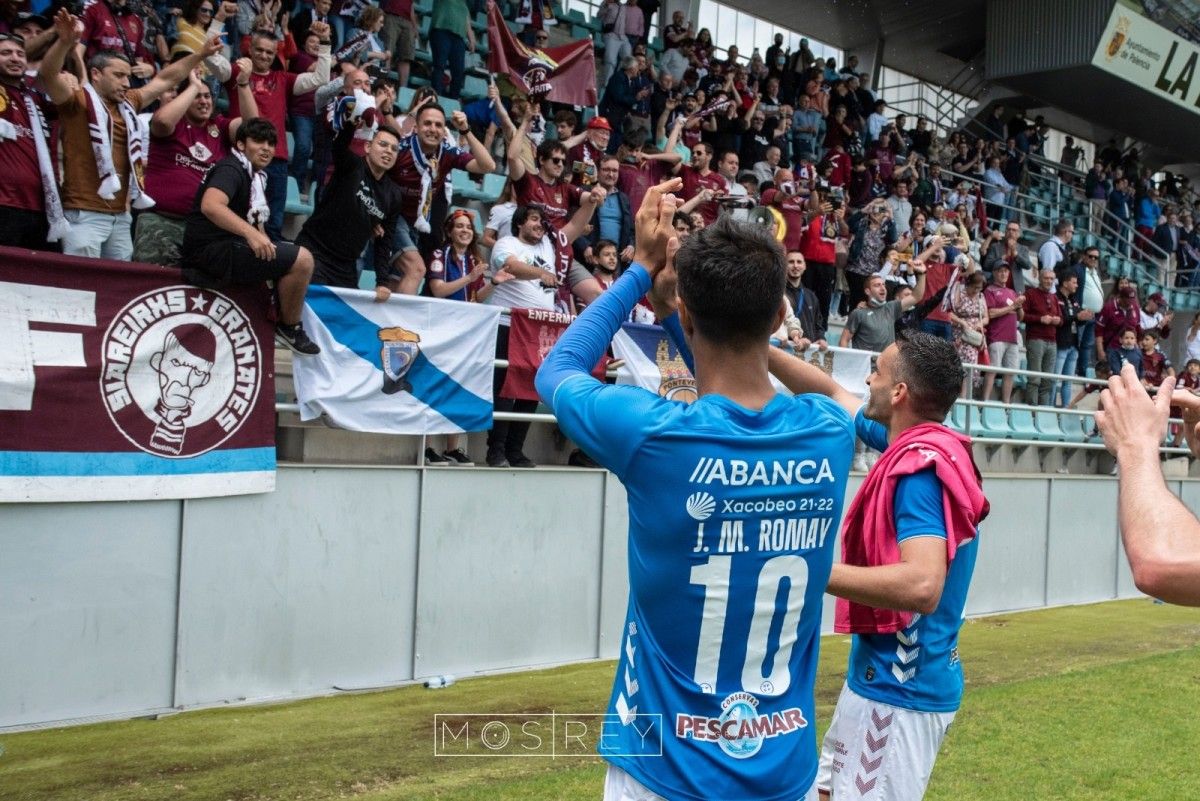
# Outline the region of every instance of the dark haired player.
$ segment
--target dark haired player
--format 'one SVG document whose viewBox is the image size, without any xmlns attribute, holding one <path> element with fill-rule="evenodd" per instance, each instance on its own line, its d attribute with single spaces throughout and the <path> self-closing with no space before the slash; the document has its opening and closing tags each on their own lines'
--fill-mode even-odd
<svg viewBox="0 0 1200 801">
<path fill-rule="evenodd" d="M 540 396 L 552 407 L 565 434 L 623 481 L 629 497 L 629 603 L 613 692 L 599 751 L 610 762 L 604 798 L 815 799 L 816 746 L 813 698 L 822 602 L 853 444 L 851 416 L 831 399 L 817 395 L 790 397 L 776 392 L 767 373 L 769 334 L 783 323 L 785 269 L 782 251 L 764 230 L 722 219 L 678 244 L 672 224 L 680 178 L 649 189 L 638 215 L 634 264 L 575 321 L 550 353 L 536 378 Z M 650 290 L 658 309 L 674 305 L 673 275 L 678 271 L 678 320 L 695 354 L 699 398 L 689 406 L 631 386 L 605 385 L 589 373 L 639 299 Z"/>
<path fill-rule="evenodd" d="M 964 682 L 956 643 L 977 554 L 978 526 L 989 510 L 967 438 L 941 425 L 961 390 L 963 366 L 952 344 L 931 334 L 905 330 L 880 354 L 868 379 L 869 399 L 854 417 L 857 434 L 868 446 L 882 452 L 847 511 L 843 532 L 843 560 L 832 569 L 828 591 L 839 597 L 834 630 L 854 634 L 846 680 L 822 748 L 818 784 L 823 797 L 903 801 L 922 798 L 942 740 L 960 704 Z M 823 373 L 781 352 L 771 354 L 771 370 L 791 391 L 825 393 L 849 409 L 861 402 Z"/>
</svg>

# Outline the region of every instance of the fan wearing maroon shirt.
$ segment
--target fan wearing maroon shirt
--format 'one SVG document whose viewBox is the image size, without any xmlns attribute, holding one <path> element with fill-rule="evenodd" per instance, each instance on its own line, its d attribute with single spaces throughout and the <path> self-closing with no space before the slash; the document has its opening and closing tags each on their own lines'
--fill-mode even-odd
<svg viewBox="0 0 1200 801">
<path fill-rule="evenodd" d="M 166 266 L 179 264 L 185 225 L 184 220 L 209 169 L 229 153 L 242 118 L 233 119 L 214 113 L 213 98 L 199 71 L 195 69 L 188 77 L 188 86 L 155 112 L 150 123 L 151 147 L 145 176 L 147 192 L 156 199 L 156 206 L 137 215 L 134 236 L 134 260 L 159 264 Z M 238 85 L 240 109 L 251 118 L 257 117 L 257 106 L 247 81 Z M 249 73 L 249 59 L 243 59 L 242 69 Z"/>
<path fill-rule="evenodd" d="M 675 148 L 681 128 L 682 117 L 679 117 L 663 152 L 645 152 L 647 133 L 641 129 L 631 132 L 620 144 L 617 155 L 621 162 L 618 186 L 629 198 L 631 211 L 635 217 L 649 188 L 669 179 L 682 158 Z"/>
<path fill-rule="evenodd" d="M 133 77 L 144 80 L 154 75 L 153 57 L 143 44 L 145 29 L 143 20 L 129 7 L 126 0 L 97 0 L 86 5 L 81 16 L 83 29 L 75 49 L 81 63 L 87 64 L 89 59 L 98 52 L 110 51 L 124 55 L 131 64 Z"/>
<path fill-rule="evenodd" d="M 537 205 L 542 209 L 546 222 L 556 229 L 562 229 L 569 220 L 571 208 L 581 205 L 588 193 L 579 187 L 562 181 L 568 152 L 561 141 L 545 139 L 537 148 L 535 159 L 538 167 L 538 173 L 529 173 L 518 148 L 510 148 L 508 155 L 509 178 L 513 185 L 517 206 Z"/>
<path fill-rule="evenodd" d="M 763 192 L 761 198 L 762 205 L 772 206 L 782 214 L 786 226 L 782 243 L 787 253 L 800 250 L 805 226 L 806 213 L 819 211 L 815 203 L 815 196 L 811 194 L 808 185 L 795 180 L 794 173 L 789 169 L 783 168 L 774 175 L 776 186 Z"/>
<path fill-rule="evenodd" d="M 445 111 L 435 103 L 428 103 L 416 112 L 415 130 L 401 140 L 399 153 L 389 175 L 400 188 L 403 201 L 392 244 L 396 251 L 391 258 L 398 263 L 401 278 L 391 290 L 406 294 L 417 294 L 427 269 L 418 249 L 417 240 L 420 233 L 431 231 L 430 213 L 444 191 L 445 181 L 453 169 L 462 169 L 474 174 L 486 174 L 495 170 L 495 160 L 471 131 L 465 113 L 456 110 L 451 116 L 450 121 L 462 140 L 466 141 L 469 149 L 446 144 L 447 122 Z M 427 189 L 420 164 L 428 164 L 429 180 Z"/>
<path fill-rule="evenodd" d="M 46 219 L 42 177 L 37 154 L 35 137 L 45 137 L 41 126 L 31 119 L 26 104 L 26 97 L 30 98 L 45 117 L 53 107 L 46 102 L 42 95 L 29 87 L 25 74 L 27 63 L 23 38 L 10 34 L 0 34 L 0 120 L 8 125 L 0 125 L 0 173 L 5 178 L 0 183 L 0 245 L 47 250 L 48 223 Z"/>
<path fill-rule="evenodd" d="M 285 130 L 288 101 L 291 96 L 312 92 L 330 81 L 330 29 L 328 23 L 312 22 L 308 29 L 321 37 L 316 65 L 312 72 L 298 74 L 272 69 L 279 44 L 270 33 L 256 32 L 251 36 L 250 52 L 251 70 L 248 79 L 241 66 L 235 65 L 225 86 L 231 99 L 229 114 L 233 117 L 245 116 L 238 107 L 237 92 L 240 81 L 249 80 L 260 116 L 272 122 L 278 132 Z M 281 241 L 284 212 L 287 200 L 287 187 L 289 155 L 286 138 L 280 137 L 272 161 L 267 168 L 267 198 L 271 216 L 264 229 L 273 242 Z"/>
<path fill-rule="evenodd" d="M 675 173 L 683 179 L 683 190 L 680 196 L 687 200 L 691 200 L 703 190 L 707 189 L 717 196 L 725 194 L 727 190 L 726 181 L 720 174 L 711 168 L 714 150 L 710 143 L 701 142 L 692 149 L 690 164 L 680 164 Z M 701 203 L 697 209 L 703 218 L 706 226 L 716 221 L 720 210 L 716 200 Z"/>
<path fill-rule="evenodd" d="M 613 128 L 605 117 L 597 116 L 589 120 L 584 130 L 560 142 L 567 151 L 568 166 L 570 170 L 570 182 L 585 189 L 598 182 L 598 167 L 601 160 L 606 155 Z"/>
</svg>

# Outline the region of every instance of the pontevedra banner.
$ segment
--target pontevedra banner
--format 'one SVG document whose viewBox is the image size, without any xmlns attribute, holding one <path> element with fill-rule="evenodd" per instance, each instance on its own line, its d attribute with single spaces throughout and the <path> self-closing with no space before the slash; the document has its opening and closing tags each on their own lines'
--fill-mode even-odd
<svg viewBox="0 0 1200 801">
<path fill-rule="evenodd" d="M 354 431 L 399 434 L 426 434 L 483 431 L 491 428 L 493 408 L 492 387 L 499 307 L 457 301 L 394 295 L 387 303 L 374 303 L 374 292 L 310 285 L 304 315 L 304 329 L 323 351 L 317 356 L 294 358 L 293 375 L 302 420 L 324 417 L 332 425 Z"/>
<path fill-rule="evenodd" d="M 674 344 L 660 326 L 626 323 L 613 339 L 613 355 L 625 363 L 618 369 L 618 383 L 640 386 L 665 398 L 687 402 L 695 401 L 697 394 L 695 381 Z M 865 351 L 832 347 L 824 351 L 811 347 L 800 357 L 825 371 L 852 394 L 866 397 L 866 379 L 870 372 L 872 358 L 875 354 Z M 772 377 L 773 383 L 782 391 L 786 391 L 781 384 Z"/>
<path fill-rule="evenodd" d="M 569 105 L 590 107 L 597 105 L 597 96 L 594 45 L 590 38 L 578 40 L 557 47 L 533 48 L 519 41 L 508 27 L 495 3 L 488 2 L 488 68 L 493 74 L 506 76 L 522 94 L 545 97 L 551 101 Z"/>
<path fill-rule="evenodd" d="M 0 248 L 0 501 L 52 502 L 183 498 L 269 492 L 275 484 L 273 328 L 266 318 L 270 295 L 265 288 L 214 291 L 187 285 L 177 269 Z"/>
</svg>

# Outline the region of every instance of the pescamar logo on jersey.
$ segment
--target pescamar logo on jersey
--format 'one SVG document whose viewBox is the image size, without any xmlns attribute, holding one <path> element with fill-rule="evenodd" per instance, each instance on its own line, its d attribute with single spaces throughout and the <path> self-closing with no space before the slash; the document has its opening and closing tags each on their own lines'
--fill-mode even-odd
<svg viewBox="0 0 1200 801">
<path fill-rule="evenodd" d="M 808 725 L 801 709 L 794 707 L 776 711 L 770 714 L 758 714 L 758 698 L 746 692 L 736 692 L 726 697 L 722 702 L 722 714 L 718 717 L 695 716 L 676 714 L 676 738 L 708 742 L 716 742 L 724 753 L 736 759 L 745 759 L 753 756 L 760 751 L 765 740 L 794 732 Z"/>
<path fill-rule="evenodd" d="M 190 286 L 172 286 L 143 294 L 129 303 L 114 317 L 102 340 L 101 392 L 112 424 L 134 445 L 147 453 L 168 458 L 192 458 L 219 446 L 239 429 L 254 407 L 260 384 L 262 357 L 260 345 L 246 314 L 230 299 L 221 293 Z"/>
</svg>

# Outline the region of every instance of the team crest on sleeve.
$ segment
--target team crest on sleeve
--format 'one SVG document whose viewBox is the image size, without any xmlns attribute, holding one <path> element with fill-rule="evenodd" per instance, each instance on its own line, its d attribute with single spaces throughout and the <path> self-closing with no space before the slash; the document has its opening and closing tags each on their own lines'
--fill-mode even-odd
<svg viewBox="0 0 1200 801">
<path fill-rule="evenodd" d="M 386 394 L 394 394 L 400 391 L 411 391 L 413 385 L 405 378 L 420 353 L 420 336 L 415 332 L 399 327 L 379 328 L 378 335 L 381 342 L 381 362 L 384 374 L 382 391 Z"/>
<path fill-rule="evenodd" d="M 172 286 L 146 293 L 128 303 L 113 319 L 102 340 L 100 388 L 109 417 L 116 428 L 135 446 L 150 454 L 170 458 L 191 458 L 218 447 L 237 431 L 254 408 L 260 388 L 263 358 L 260 344 L 248 317 L 235 302 L 219 292 L 188 286 Z"/>
</svg>

